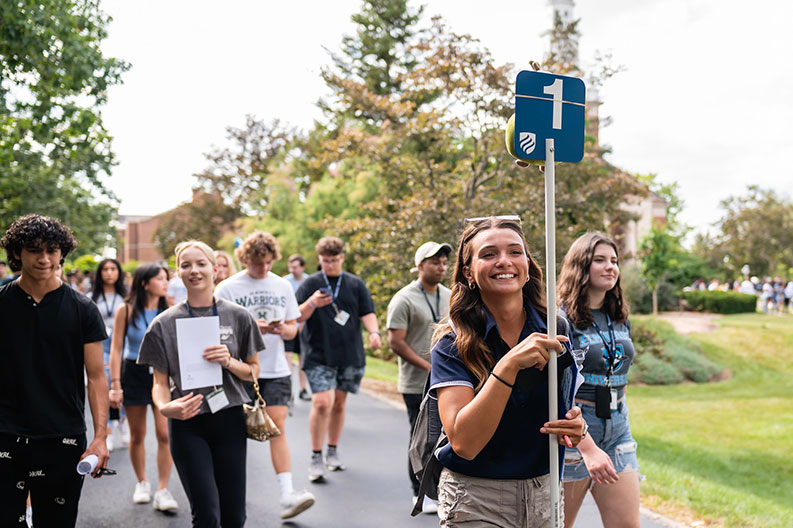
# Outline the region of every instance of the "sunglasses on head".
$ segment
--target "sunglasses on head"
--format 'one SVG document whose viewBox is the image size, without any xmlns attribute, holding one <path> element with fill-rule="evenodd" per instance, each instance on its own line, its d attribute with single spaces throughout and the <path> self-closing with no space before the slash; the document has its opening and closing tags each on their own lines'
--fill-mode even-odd
<svg viewBox="0 0 793 528">
<path fill-rule="evenodd" d="M 497 216 L 488 216 L 465 218 L 464 220 L 464 224 L 474 223 L 480 221 L 492 219 L 511 221 L 517 222 L 518 224 L 522 224 L 521 216 L 517 215 L 501 215 Z"/>
</svg>

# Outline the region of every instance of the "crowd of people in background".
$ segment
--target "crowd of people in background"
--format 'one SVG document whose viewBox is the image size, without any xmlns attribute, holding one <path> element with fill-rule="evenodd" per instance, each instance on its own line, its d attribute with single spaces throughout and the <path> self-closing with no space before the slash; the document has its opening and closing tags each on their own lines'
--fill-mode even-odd
<svg viewBox="0 0 793 528">
<path fill-rule="evenodd" d="M 73 470 L 79 461 L 95 459 L 89 471 L 95 479 L 107 473 L 108 452 L 127 445 L 136 480 L 130 500 L 167 512 L 180 508 L 168 488 L 173 464 L 188 498 L 194 526 L 243 526 L 245 522 L 246 431 L 242 405 L 262 396 L 281 435 L 269 440 L 271 460 L 280 491 L 281 519 L 292 518 L 316 504 L 314 494 L 294 488 L 287 431 L 296 366 L 299 399 L 310 401 L 308 482 L 329 481 L 329 472 L 344 470 L 356 454 L 340 450 L 348 396 L 358 392 L 366 368 L 364 348 L 381 348 L 381 333 L 372 297 L 363 278 L 344 270 L 345 242 L 329 235 L 316 242 L 317 272 L 305 274 L 306 258 L 295 254 L 287 259 L 289 274 L 280 278 L 271 268 L 281 257 L 279 241 L 271 234 L 257 230 L 238 244 L 233 256 L 192 239 L 177 245 L 175 272 L 162 263 L 142 264 L 129 276 L 115 258 L 103 259 L 92 273 L 63 272 L 65 259 L 77 243 L 67 226 L 52 218 L 30 214 L 15 221 L 1 240 L 15 275 L 0 261 L 0 329 L 8 344 L 0 388 L 0 490 L 0 525 L 20 524 L 26 515 L 28 524 L 74 526 L 83 477 Z M 408 462 L 414 512 L 437 514 L 443 527 L 462 526 L 465 519 L 497 526 L 550 526 L 548 433 L 557 435 L 564 488 L 565 526 L 572 526 L 584 496 L 591 491 L 606 525 L 639 526 L 639 472 L 636 441 L 631 436 L 626 399 L 627 373 L 634 356 L 627 302 L 621 287 L 617 245 L 603 233 L 586 233 L 572 244 L 562 265 L 558 299 L 546 301 L 541 270 L 531 255 L 518 216 L 467 219 L 457 247 L 429 240 L 418 247 L 411 263 L 417 276 L 393 295 L 386 313 L 387 340 L 399 363 L 398 389 L 407 407 L 408 430 L 412 435 L 425 395 L 437 399 L 439 415 L 448 442 L 434 453 L 442 466 L 436 501 L 427 498 Z M 223 380 L 212 387 L 185 386 L 180 363 L 178 321 L 213 316 L 219 321 L 220 343 L 205 348 L 202 358 L 219 366 Z M 735 291 L 756 295 L 764 313 L 790 310 L 793 280 L 747 278 L 726 282 L 697 280 L 689 289 Z M 548 421 L 548 379 L 543 370 L 551 353 L 559 356 L 559 420 Z M 157 448 L 157 488 L 147 479 L 144 442 L 149 407 L 152 411 Z M 546 335 L 547 302 L 557 302 L 561 314 L 556 338 Z M 87 441 L 84 412 L 86 380 L 95 438 Z M 515 506 L 494 506 L 505 489 Z M 449 288 L 443 285 L 450 260 L 455 260 Z M 52 369 L 59 373 L 59 383 L 52 383 Z M 463 488 L 469 500 L 458 500 Z"/>
<path fill-rule="evenodd" d="M 684 291 L 733 291 L 757 296 L 760 310 L 764 313 L 778 314 L 793 313 L 793 306 L 790 301 L 793 297 L 793 278 L 787 280 L 780 276 L 766 276 L 762 281 L 756 276 L 745 276 L 741 279 L 722 281 L 718 279 L 712 279 L 708 282 L 704 279 L 696 279 L 691 286 L 684 288 Z"/>
</svg>

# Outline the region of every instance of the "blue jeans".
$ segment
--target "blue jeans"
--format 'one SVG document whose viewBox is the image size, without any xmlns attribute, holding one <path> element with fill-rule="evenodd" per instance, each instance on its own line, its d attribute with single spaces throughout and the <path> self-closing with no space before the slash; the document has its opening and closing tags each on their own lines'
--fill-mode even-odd
<svg viewBox="0 0 793 528">
<path fill-rule="evenodd" d="M 595 406 L 578 402 L 575 403 L 582 409 L 582 415 L 589 426 L 589 434 L 598 447 L 608 454 L 617 473 L 633 471 L 638 471 L 639 467 L 636 453 L 637 445 L 630 432 L 629 413 L 626 401 L 618 402 L 618 410 L 612 410 L 610 419 L 598 418 L 595 414 Z M 583 480 L 590 477 L 581 454 L 577 448 L 566 448 L 563 480 L 567 482 Z"/>
</svg>

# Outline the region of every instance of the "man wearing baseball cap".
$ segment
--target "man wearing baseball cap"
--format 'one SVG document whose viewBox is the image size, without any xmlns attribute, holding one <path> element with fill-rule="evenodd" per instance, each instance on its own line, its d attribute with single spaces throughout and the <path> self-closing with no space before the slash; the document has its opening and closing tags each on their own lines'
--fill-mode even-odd
<svg viewBox="0 0 793 528">
<path fill-rule="evenodd" d="M 448 258 L 452 250 L 450 245 L 430 241 L 421 245 L 416 252 L 414 260 L 415 266 L 410 272 L 418 272 L 418 280 L 412 282 L 398 291 L 390 301 L 387 312 L 388 336 L 390 347 L 398 357 L 399 370 L 398 389 L 402 394 L 407 408 L 411 434 L 414 427 L 423 395 L 423 390 L 430 368 L 430 352 L 431 340 L 436 324 L 448 316 L 450 295 L 451 291 L 441 284 L 447 269 Z M 437 503 L 428 498 L 424 498 L 423 513 L 437 513 Z M 408 471 L 413 489 L 414 502 L 418 494 L 419 483 L 413 474 L 408 461 Z"/>
</svg>

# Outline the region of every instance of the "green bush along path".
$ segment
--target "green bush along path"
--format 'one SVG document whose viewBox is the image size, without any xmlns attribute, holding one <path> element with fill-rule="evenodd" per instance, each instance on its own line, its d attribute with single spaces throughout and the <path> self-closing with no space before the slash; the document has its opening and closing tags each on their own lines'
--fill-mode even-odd
<svg viewBox="0 0 793 528">
<path fill-rule="evenodd" d="M 732 377 L 724 382 L 659 386 L 633 386 L 629 388 L 632 433 L 638 442 L 641 471 L 647 478 L 642 484 L 643 505 L 674 515 L 689 509 L 702 519 L 727 526 L 754 527 L 793 527 L 793 316 L 782 317 L 759 314 L 727 315 L 719 320 L 720 329 L 712 333 L 691 335 L 700 344 L 707 358 L 730 369 Z"/>
</svg>

